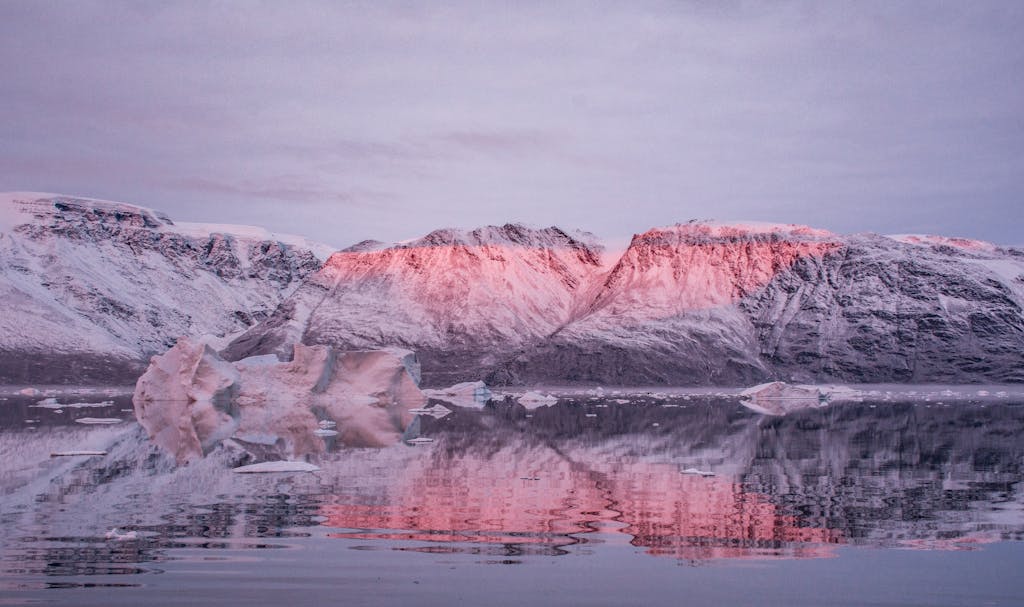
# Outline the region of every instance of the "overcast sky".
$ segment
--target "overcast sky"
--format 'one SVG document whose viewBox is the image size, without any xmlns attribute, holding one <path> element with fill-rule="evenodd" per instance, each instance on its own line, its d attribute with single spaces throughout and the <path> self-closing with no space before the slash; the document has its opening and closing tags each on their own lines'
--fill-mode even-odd
<svg viewBox="0 0 1024 607">
<path fill-rule="evenodd" d="M 178 220 L 257 224 L 343 246 L 365 238 L 404 240 L 443 226 L 470 227 L 511 221 L 582 228 L 613 239 L 695 217 L 805 223 L 841 232 L 925 232 L 981 238 L 1005 244 L 1024 244 L 1024 2 L 745 2 L 477 3 L 434 8 L 443 3 L 151 2 L 0 2 L 0 190 L 50 191 L 132 202 L 162 209 Z"/>
</svg>

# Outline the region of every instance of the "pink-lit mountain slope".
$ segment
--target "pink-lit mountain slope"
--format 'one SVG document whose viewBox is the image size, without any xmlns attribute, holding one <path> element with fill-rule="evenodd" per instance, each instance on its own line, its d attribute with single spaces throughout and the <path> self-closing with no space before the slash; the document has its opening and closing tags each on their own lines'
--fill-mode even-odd
<svg viewBox="0 0 1024 607">
<path fill-rule="evenodd" d="M 163 352 L 180 336 L 208 334 L 226 340 L 272 312 L 305 276 L 319 269 L 329 252 L 326 247 L 298 238 L 271 234 L 258 228 L 175 223 L 161 213 L 132 205 L 50 194 L 14 193 L 0 196 L 0 383 L 99 382 L 133 383 L 150 355 Z"/>
<path fill-rule="evenodd" d="M 586 233 L 571 234 L 556 228 L 536 230 L 514 224 L 468 231 L 438 230 L 420 239 L 387 247 L 363 244 L 335 254 L 266 321 L 234 342 L 227 352 L 236 358 L 256 352 L 289 356 L 292 343 L 328 343 L 351 348 L 366 348 L 386 344 L 411 346 L 430 364 L 433 374 L 476 375 L 483 369 L 499 365 L 510 352 L 541 342 L 569 321 L 601 270 L 600 249 Z"/>
<path fill-rule="evenodd" d="M 270 316 L 233 343 L 226 352 L 233 358 L 270 352 L 287 357 L 291 342 L 326 343 L 348 347 L 400 345 L 415 349 L 422 358 L 425 382 L 436 384 L 483 377 L 493 382 L 591 382 L 633 384 L 740 384 L 767 378 L 860 381 L 1024 381 L 1024 253 L 1011 249 L 957 245 L 958 240 L 891 238 L 872 235 L 841 236 L 796 225 L 689 223 L 636 235 L 625 253 L 603 266 L 599 248 L 588 238 L 572 236 L 555 228 L 536 230 L 514 225 L 464 232 L 442 230 L 417 241 L 391 246 L 364 244 L 334 256 Z"/>
</svg>

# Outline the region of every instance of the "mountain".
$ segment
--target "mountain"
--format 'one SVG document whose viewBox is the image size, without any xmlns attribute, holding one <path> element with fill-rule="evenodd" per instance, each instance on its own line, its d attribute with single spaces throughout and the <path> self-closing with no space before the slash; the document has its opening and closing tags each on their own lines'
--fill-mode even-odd
<svg viewBox="0 0 1024 607">
<path fill-rule="evenodd" d="M 133 382 L 144 368 L 145 359 L 170 347 L 179 336 L 208 334 L 226 340 L 271 313 L 308 276 L 320 268 L 331 249 L 296 237 L 277 236 L 258 228 L 175 223 L 163 213 L 128 204 L 41 193 L 0 194 L 0 306 L 0 383 Z"/>
<path fill-rule="evenodd" d="M 389 246 L 366 242 L 332 255 L 321 270 L 309 278 L 272 316 L 228 346 L 227 355 L 235 359 L 257 353 L 289 357 L 292 343 L 328 344 L 359 350 L 384 344 L 412 346 L 429 367 L 428 373 L 435 383 L 478 375 L 484 369 L 499 365 L 504 357 L 546 339 L 575 315 L 587 288 L 601 270 L 601 249 L 589 234 L 570 234 L 557 228 L 533 229 L 515 224 L 467 231 L 447 229 L 435 231 L 420 239 Z"/>
<path fill-rule="evenodd" d="M 917 235 L 841 235 L 797 225 L 694 222 L 653 229 L 634 237 L 624 251 L 606 251 L 593 235 L 554 227 L 539 229 L 513 224 L 468 230 L 444 229 L 394 245 L 368 240 L 341 251 L 257 228 L 176 223 L 161 213 L 132 205 L 45 194 L 0 195 L 0 382 L 134 382 L 148 356 L 165 351 L 180 335 L 203 335 L 230 360 L 267 353 L 289 360 L 294 343 L 356 349 L 398 346 L 417 351 L 427 386 L 484 378 L 491 383 L 719 384 L 744 385 L 771 379 L 858 382 L 1022 382 L 1024 373 L 1024 251 L 967 239 Z"/>
<path fill-rule="evenodd" d="M 335 254 L 268 318 L 252 328 L 226 348 L 230 358 L 269 353 L 287 357 L 292 342 L 362 348 L 396 344 L 419 352 L 426 383 L 437 385 L 484 377 L 494 383 L 591 382 L 615 384 L 744 384 L 769 378 L 808 381 L 885 382 L 1024 382 L 1024 252 L 962 239 L 917 236 L 837 235 L 803 226 L 698 222 L 655 229 L 634 237 L 628 248 L 608 264 L 594 239 L 553 228 L 538 230 L 513 224 L 470 231 L 441 230 L 416 241 L 387 246 L 372 241 Z"/>
</svg>

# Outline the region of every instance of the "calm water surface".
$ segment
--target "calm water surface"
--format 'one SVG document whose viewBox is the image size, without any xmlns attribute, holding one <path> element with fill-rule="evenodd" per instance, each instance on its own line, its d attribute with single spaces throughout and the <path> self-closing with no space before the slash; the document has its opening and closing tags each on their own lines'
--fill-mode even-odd
<svg viewBox="0 0 1024 607">
<path fill-rule="evenodd" d="M 98 407 L 36 407 L 40 397 L 0 400 L 0 604 L 129 605 L 279 604 L 424 605 L 1024 605 L 1024 503 L 1019 492 L 1024 471 L 1024 405 L 1013 402 L 871 402 L 836 405 L 776 418 L 757 415 L 732 400 L 703 397 L 564 397 L 557 406 L 528 411 L 510 402 L 492 402 L 484 412 L 458 409 L 442 419 L 420 418 L 420 434 L 434 442 L 416 446 L 334 450 L 313 474 L 235 475 L 217 455 L 184 469 L 169 470 L 144 441 L 125 396 L 58 399 L 56 405 L 103 400 Z M 53 451 L 102 447 L 114 443 L 106 456 L 50 458 Z M 97 426 L 75 423 L 81 417 L 122 418 L 119 424 Z"/>
</svg>

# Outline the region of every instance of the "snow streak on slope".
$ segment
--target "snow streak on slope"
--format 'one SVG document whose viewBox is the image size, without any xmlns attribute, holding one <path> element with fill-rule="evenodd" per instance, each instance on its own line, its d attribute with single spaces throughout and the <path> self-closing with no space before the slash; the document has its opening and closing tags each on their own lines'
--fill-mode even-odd
<svg viewBox="0 0 1024 607">
<path fill-rule="evenodd" d="M 133 381 L 145 356 L 165 350 L 180 335 L 210 334 L 224 338 L 238 332 L 270 313 L 303 277 L 321 267 L 314 252 L 244 227 L 236 233 L 191 225 L 180 231 L 165 214 L 133 205 L 39 193 L 19 193 L 0 196 L 0 299 L 8 312 L 0 320 L 0 383 L 26 381 Z M 310 247 L 323 253 L 323 247 Z"/>
</svg>

